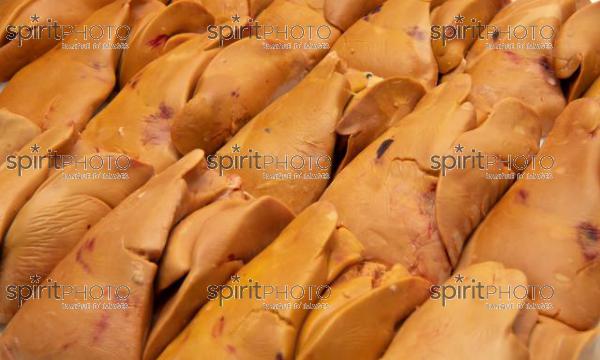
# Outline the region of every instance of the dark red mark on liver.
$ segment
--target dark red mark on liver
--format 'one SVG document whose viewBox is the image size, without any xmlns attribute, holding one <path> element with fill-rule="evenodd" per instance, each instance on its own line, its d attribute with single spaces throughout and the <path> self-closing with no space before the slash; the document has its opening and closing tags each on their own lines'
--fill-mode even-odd
<svg viewBox="0 0 600 360">
<path fill-rule="evenodd" d="M 109 315 L 107 312 L 103 312 L 99 320 L 95 325 L 93 330 L 94 334 L 92 339 L 93 343 L 97 343 L 100 339 L 102 335 L 107 329 L 109 325 L 108 318 L 109 320 Z"/>
<path fill-rule="evenodd" d="M 226 344 L 226 349 L 228 353 L 233 354 L 237 353 L 236 352 L 236 348 L 233 346 L 228 344 L 227 346 Z"/>
<path fill-rule="evenodd" d="M 379 13 L 381 10 L 381 5 L 379 5 L 377 6 L 365 16 L 363 17 L 365 20 L 369 20 L 370 16 L 374 14 Z"/>
<path fill-rule="evenodd" d="M 159 106 L 159 116 L 164 119 L 168 119 L 172 117 L 174 114 L 174 110 L 170 107 L 166 105 L 163 103 L 162 102 Z"/>
<path fill-rule="evenodd" d="M 275 357 L 275 360 L 284 360 L 283 354 L 280 352 L 278 352 Z"/>
<path fill-rule="evenodd" d="M 394 141 L 393 139 L 387 139 L 383 141 L 377 150 L 377 159 L 381 158 L 383 155 Z"/>
<path fill-rule="evenodd" d="M 138 73 L 129 80 L 129 85 L 130 83 L 131 88 L 135 89 L 136 87 L 137 86 L 142 74 L 142 71 L 139 71 Z"/>
<path fill-rule="evenodd" d="M 76 261 L 81 265 L 85 272 L 90 273 L 91 271 L 90 267 L 89 266 L 83 259 L 83 252 L 85 244 L 84 245 L 84 246 L 79 247 L 79 248 L 76 253 Z"/>
<path fill-rule="evenodd" d="M 381 11 L 381 5 L 377 6 L 376 6 L 373 10 L 363 17 L 363 18 L 365 21 L 369 21 L 371 16 L 372 15 L 377 13 Z"/>
<path fill-rule="evenodd" d="M 381 11 L 381 5 L 379 5 L 375 7 L 370 13 L 371 14 L 375 14 Z"/>
<path fill-rule="evenodd" d="M 165 34 L 161 34 L 156 37 L 152 39 L 147 42 L 147 45 L 153 48 L 155 48 L 161 46 L 165 44 L 169 38 L 169 35 Z"/>
<path fill-rule="evenodd" d="M 516 194 L 517 200 L 520 203 L 526 203 L 529 196 L 529 193 L 524 189 L 519 189 Z"/>
<path fill-rule="evenodd" d="M 220 337 L 222 335 L 224 328 L 224 318 L 225 317 L 221 316 L 218 321 L 213 327 L 212 330 L 212 336 L 216 338 L 216 337 Z"/>
<path fill-rule="evenodd" d="M 69 341 L 71 342 L 64 343 L 61 347 L 61 348 L 64 352 L 66 350 L 76 343 L 76 341 Z"/>
<path fill-rule="evenodd" d="M 170 138 L 170 128 L 169 121 L 174 115 L 175 111 L 170 107 L 163 103 L 161 103 L 157 112 L 153 114 L 149 115 L 145 118 L 145 125 L 142 141 L 143 145 L 149 144 L 156 145 L 168 142 Z"/>
<path fill-rule="evenodd" d="M 429 192 L 434 193 L 437 189 L 437 183 L 431 183 L 429 187 Z"/>
<path fill-rule="evenodd" d="M 426 36 L 424 32 L 417 26 L 412 26 L 412 27 L 408 29 L 407 34 L 413 38 L 417 40 L 425 40 Z"/>
<path fill-rule="evenodd" d="M 493 35 L 492 33 L 492 38 L 493 42 L 496 42 L 499 38 L 500 32 L 498 30 L 494 30 Z"/>
<path fill-rule="evenodd" d="M 93 237 L 86 241 L 84 245 L 85 249 L 86 250 L 90 251 L 90 252 L 94 250 L 95 242 L 95 238 Z"/>
<path fill-rule="evenodd" d="M 552 67 L 549 62 L 549 61 L 546 57 L 542 56 L 544 57 L 539 58 L 538 62 L 544 71 L 550 74 L 552 74 L 554 73 Z"/>
<path fill-rule="evenodd" d="M 373 273 L 372 279 L 371 280 L 371 284 L 372 288 L 377 288 L 381 283 L 383 275 L 383 270 L 378 268 Z"/>
<path fill-rule="evenodd" d="M 597 226 L 591 223 L 587 222 L 582 222 L 577 226 L 578 236 L 578 241 L 583 253 L 585 260 L 592 261 L 596 259 L 600 253 L 600 244 L 598 240 L 600 239 L 600 231 Z"/>
<path fill-rule="evenodd" d="M 597 241 L 600 237 L 600 230 L 594 225 L 588 222 L 583 222 L 578 225 L 578 229 L 580 233 L 586 237 L 588 239 L 593 241 Z"/>
<path fill-rule="evenodd" d="M 504 52 L 511 61 L 517 64 L 521 62 L 521 57 L 517 54 L 511 51 L 506 51 Z"/>
</svg>

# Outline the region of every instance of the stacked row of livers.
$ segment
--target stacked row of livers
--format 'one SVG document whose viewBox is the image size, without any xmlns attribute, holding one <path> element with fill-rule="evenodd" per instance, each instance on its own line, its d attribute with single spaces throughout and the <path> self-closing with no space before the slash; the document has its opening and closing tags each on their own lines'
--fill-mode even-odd
<svg viewBox="0 0 600 360">
<path fill-rule="evenodd" d="M 93 177 L 75 181 L 66 176 L 81 171 L 76 165 L 57 171 L 42 167 L 17 172 L 4 163 L 0 172 L 0 235 L 4 238 L 0 286 L 29 285 L 32 274 L 68 285 L 121 284 L 131 290 L 128 298 L 109 300 L 126 310 L 73 311 L 64 308 L 80 299 L 31 299 L 22 306 L 2 295 L 0 313 L 7 326 L 0 339 L 1 358 L 264 359 L 481 358 L 466 343 L 482 344 L 494 359 L 589 359 L 598 358 L 600 303 L 600 143 L 597 131 L 600 124 L 600 80 L 599 33 L 600 6 L 565 0 L 453 0 L 428 2 L 420 0 L 178 0 L 166 5 L 157 0 L 81 1 L 63 18 L 63 9 L 40 0 L 3 4 L 2 24 L 27 24 L 29 11 L 68 24 L 84 23 L 131 27 L 127 50 L 101 50 L 117 43 L 115 36 L 93 40 L 100 46 L 74 51 L 48 41 L 33 40 L 24 48 L 0 42 L 0 75 L 11 79 L 0 95 L 0 155 L 32 155 L 31 146 L 43 154 L 49 149 L 79 157 L 96 155 L 133 158 L 122 182 Z M 540 298 L 461 299 L 444 304 L 428 298 L 431 285 L 462 286 L 465 280 L 501 287 L 553 286 L 550 310 L 526 310 Z M 276 179 L 277 169 L 238 168 L 220 172 L 209 170 L 205 155 L 234 158 L 241 152 L 266 154 L 279 159 L 289 156 L 335 159 L 313 179 L 314 168 L 296 168 L 297 177 Z M 275 286 L 295 286 L 309 290 L 278 309 L 276 295 L 208 302 L 211 285 L 239 286 L 240 280 Z M 303 36 L 296 48 L 283 46 L 290 41 L 281 31 L 222 41 L 210 37 L 206 28 L 260 29 L 258 23 L 280 28 L 301 25 L 328 46 L 313 47 Z M 460 156 L 464 150 L 495 156 L 500 165 L 486 172 L 472 166 L 443 173 L 430 165 L 433 157 Z M 432 25 L 457 29 L 473 19 L 500 29 L 489 37 L 465 36 L 450 41 L 432 40 Z M 508 159 L 536 155 L 556 158 L 551 180 L 532 180 L 540 169 L 518 167 Z M 554 29 L 550 38 L 531 38 L 518 30 L 523 25 Z M 82 42 L 81 32 L 62 40 L 69 45 Z M 98 174 L 115 172 L 115 163 L 107 162 Z M 100 111 L 117 82 L 121 90 Z M 324 26 L 330 30 L 325 40 L 313 32 Z M 565 99 L 558 76 L 569 87 Z M 503 305 L 505 310 L 489 310 L 490 305 Z M 330 297 L 319 293 L 329 284 Z"/>
</svg>

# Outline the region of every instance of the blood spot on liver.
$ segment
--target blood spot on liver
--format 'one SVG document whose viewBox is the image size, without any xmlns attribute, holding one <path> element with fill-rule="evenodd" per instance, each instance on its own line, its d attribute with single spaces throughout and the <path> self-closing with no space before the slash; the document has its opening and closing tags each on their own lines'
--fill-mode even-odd
<svg viewBox="0 0 600 360">
<path fill-rule="evenodd" d="M 372 288 L 376 288 L 380 286 L 383 278 L 384 273 L 383 269 L 378 268 L 373 272 L 371 280 L 371 286 Z"/>
<path fill-rule="evenodd" d="M 380 145 L 377 150 L 377 159 L 380 159 L 391 145 L 394 141 L 393 139 L 385 139 Z"/>
<path fill-rule="evenodd" d="M 88 264 L 84 261 L 83 256 L 83 255 L 84 246 L 79 247 L 79 248 L 76 253 L 76 262 L 78 262 L 86 273 L 91 273 L 91 269 Z"/>
<path fill-rule="evenodd" d="M 92 237 L 85 242 L 84 246 L 85 250 L 90 251 L 90 252 L 94 250 L 95 244 L 95 239 L 96 238 Z"/>
<path fill-rule="evenodd" d="M 492 38 L 493 42 L 494 42 L 498 41 L 500 33 L 498 30 L 494 30 L 494 32 L 492 34 Z"/>
<path fill-rule="evenodd" d="M 553 74 L 553 70 L 551 64 L 550 66 L 549 60 L 545 57 L 541 57 L 538 61 L 539 64 L 545 72 L 547 72 Z"/>
<path fill-rule="evenodd" d="M 102 68 L 102 64 L 101 64 L 98 62 L 93 62 L 91 65 L 91 67 L 95 70 L 100 70 Z"/>
<path fill-rule="evenodd" d="M 526 203 L 529 196 L 529 193 L 524 189 L 519 189 L 516 194 L 517 201 L 520 203 L 524 204 Z"/>
<path fill-rule="evenodd" d="M 577 227 L 577 234 L 578 232 L 577 240 L 579 244 L 583 254 L 584 258 L 588 261 L 592 261 L 596 259 L 600 254 L 600 231 L 597 226 L 591 223 L 587 222 L 581 222 Z"/>
<path fill-rule="evenodd" d="M 223 316 L 221 316 L 217 322 L 214 325 L 212 329 L 212 336 L 216 338 L 216 337 L 220 337 L 222 334 L 224 329 L 225 321 Z"/>
<path fill-rule="evenodd" d="M 174 109 L 163 103 L 161 103 L 157 112 L 147 116 L 144 120 L 145 124 L 142 141 L 144 145 L 150 144 L 153 145 L 157 145 L 165 143 L 170 140 L 170 127 L 169 120 L 173 117 L 175 112 Z"/>
<path fill-rule="evenodd" d="M 580 233 L 584 235 L 587 239 L 594 241 L 594 242 L 599 240 L 600 236 L 600 230 L 594 225 L 588 222 L 583 222 L 578 225 L 578 229 Z"/>
<path fill-rule="evenodd" d="M 174 116 L 174 112 L 173 108 L 170 107 L 163 103 L 162 102 L 159 106 L 159 116 L 164 119 L 168 119 Z"/>
<path fill-rule="evenodd" d="M 101 337 L 106 331 L 109 325 L 109 313 L 106 312 L 102 313 L 101 318 L 95 324 L 93 330 L 93 334 L 94 334 L 92 339 L 93 343 L 97 343 L 100 339 Z"/>
<path fill-rule="evenodd" d="M 363 20 L 368 21 L 370 20 L 372 15 L 377 13 L 381 11 L 381 5 L 380 5 L 376 7 L 370 12 L 362 18 Z"/>
<path fill-rule="evenodd" d="M 429 186 L 429 192 L 431 193 L 435 193 L 437 189 L 437 183 L 431 183 Z"/>
<path fill-rule="evenodd" d="M 161 34 L 148 41 L 147 44 L 149 46 L 152 48 L 156 48 L 165 44 L 169 38 L 169 35 L 165 34 Z"/>
<path fill-rule="evenodd" d="M 517 53 L 510 51 L 505 51 L 506 56 L 514 63 L 517 64 L 521 63 L 521 57 Z"/>
<path fill-rule="evenodd" d="M 417 40 L 421 41 L 426 39 L 426 35 L 424 31 L 422 30 L 417 26 L 413 26 L 406 31 L 408 35 L 416 40 Z"/>
</svg>

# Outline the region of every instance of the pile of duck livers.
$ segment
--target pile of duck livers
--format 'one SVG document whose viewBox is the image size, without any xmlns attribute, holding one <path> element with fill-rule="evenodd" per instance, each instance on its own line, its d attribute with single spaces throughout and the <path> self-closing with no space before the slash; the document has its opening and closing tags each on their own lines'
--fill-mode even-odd
<svg viewBox="0 0 600 360">
<path fill-rule="evenodd" d="M 600 358 L 600 3 L 581 0 L 60 0 L 13 0 L 0 2 L 0 81 L 6 82 L 0 93 L 0 324 L 0 359 L 482 359 L 580 360 Z"/>
</svg>

